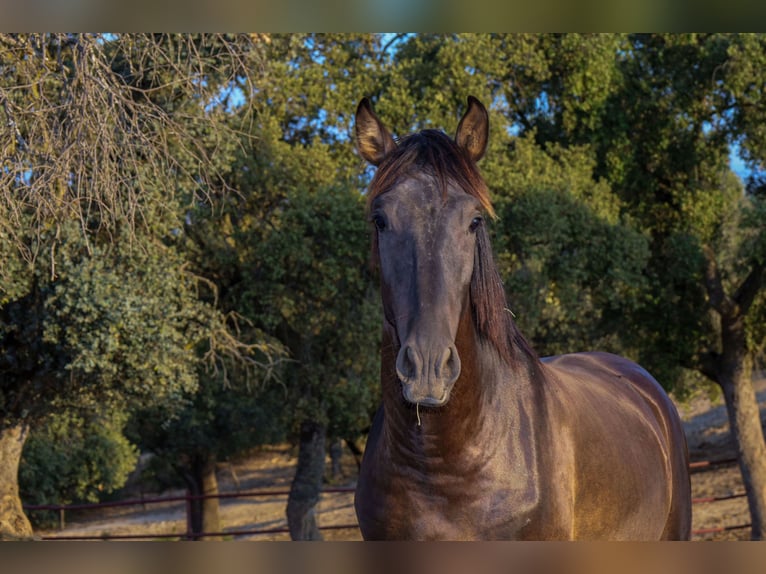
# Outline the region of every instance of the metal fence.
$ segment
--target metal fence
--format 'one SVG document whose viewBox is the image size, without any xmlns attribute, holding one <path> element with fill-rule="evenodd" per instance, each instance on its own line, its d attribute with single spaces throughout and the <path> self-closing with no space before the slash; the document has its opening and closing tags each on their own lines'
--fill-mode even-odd
<svg viewBox="0 0 766 574">
<path fill-rule="evenodd" d="M 193 495 L 188 492 L 184 495 L 152 497 L 146 497 L 109 502 L 61 505 L 57 504 L 29 505 L 24 506 L 25 511 L 51 511 L 59 513 L 59 528 L 64 531 L 66 523 L 66 512 L 121 507 L 155 505 L 183 501 L 185 505 L 186 519 L 186 531 L 183 535 L 178 533 L 158 534 L 131 534 L 63 535 L 42 536 L 42 540 L 88 540 L 153 539 L 179 539 L 190 540 L 209 537 L 226 537 L 288 533 L 289 529 L 284 527 L 261 529 L 230 530 L 218 532 L 194 532 L 191 520 L 191 506 L 194 501 L 209 499 L 231 499 L 282 496 L 289 496 L 289 490 L 262 489 L 258 490 L 210 495 Z M 345 493 L 354 492 L 354 487 L 330 487 L 322 490 L 322 494 L 331 493 Z M 320 530 L 356 529 L 357 523 L 327 526 L 319 526 Z"/>
<path fill-rule="evenodd" d="M 254 535 L 266 535 L 288 533 L 289 529 L 285 527 L 258 529 L 230 530 L 219 532 L 194 532 L 191 522 L 191 505 L 193 501 L 211 498 L 226 499 L 283 496 L 289 496 L 289 490 L 263 489 L 259 490 L 211 495 L 192 495 L 188 493 L 184 495 L 142 498 L 100 503 L 60 505 L 55 504 L 35 505 L 24 505 L 26 511 L 51 511 L 59 513 L 60 527 L 63 531 L 66 523 L 66 512 L 100 509 L 114 507 L 143 506 L 184 501 L 186 510 L 186 531 L 183 535 L 178 533 L 160 534 L 131 534 L 67 535 L 63 534 L 41 537 L 45 540 L 120 540 L 143 539 L 179 539 L 190 540 L 211 537 L 230 537 Z M 695 472 L 703 472 L 738 462 L 736 458 L 707 461 L 697 461 L 690 463 L 690 471 Z M 749 528 L 751 523 L 727 526 L 707 527 L 694 530 L 691 534 L 699 536 Z M 694 505 L 706 504 L 746 497 L 745 492 L 717 496 L 699 497 L 691 499 Z M 355 523 L 319 527 L 321 531 L 355 529 L 359 526 Z M 321 493 L 345 493 L 354 492 L 354 487 L 333 487 L 324 489 Z"/>
</svg>

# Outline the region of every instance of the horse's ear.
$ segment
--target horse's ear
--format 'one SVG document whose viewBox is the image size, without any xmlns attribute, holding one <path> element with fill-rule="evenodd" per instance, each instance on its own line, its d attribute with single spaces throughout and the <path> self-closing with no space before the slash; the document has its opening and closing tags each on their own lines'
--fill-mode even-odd
<svg viewBox="0 0 766 574">
<path fill-rule="evenodd" d="M 357 149 L 363 158 L 371 164 L 377 166 L 396 146 L 392 136 L 387 129 L 375 114 L 368 98 L 363 98 L 357 108 L 355 120 L 355 128 Z"/>
<path fill-rule="evenodd" d="M 455 140 L 459 147 L 465 150 L 472 161 L 477 162 L 483 157 L 487 147 L 489 127 L 489 119 L 487 111 L 481 102 L 473 96 L 468 96 L 468 108 L 464 115 L 460 121 L 456 133 Z"/>
</svg>

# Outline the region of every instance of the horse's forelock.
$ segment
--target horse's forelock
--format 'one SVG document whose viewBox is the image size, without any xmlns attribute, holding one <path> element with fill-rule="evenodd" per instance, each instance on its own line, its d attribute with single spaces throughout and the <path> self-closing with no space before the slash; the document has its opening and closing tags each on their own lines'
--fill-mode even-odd
<svg viewBox="0 0 766 574">
<path fill-rule="evenodd" d="M 389 190 L 402 178 L 424 171 L 434 177 L 445 195 L 447 186 L 451 182 L 473 197 L 477 198 L 487 214 L 494 219 L 495 213 L 489 195 L 488 189 L 476 166 L 453 140 L 443 132 L 436 130 L 425 130 L 408 136 L 399 141 L 395 150 L 388 155 L 378 168 L 369 187 L 367 202 L 368 209 L 375 198 Z"/>
</svg>

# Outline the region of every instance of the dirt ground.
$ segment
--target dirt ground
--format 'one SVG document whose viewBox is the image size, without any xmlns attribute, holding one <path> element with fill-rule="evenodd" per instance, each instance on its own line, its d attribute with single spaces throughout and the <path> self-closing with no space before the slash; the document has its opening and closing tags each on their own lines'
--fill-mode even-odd
<svg viewBox="0 0 766 574">
<path fill-rule="evenodd" d="M 692 462 L 697 461 L 731 459 L 736 457 L 736 448 L 730 433 L 725 407 L 722 398 L 711 402 L 706 396 L 699 396 L 678 407 L 684 422 Z M 750 520 L 746 499 L 743 495 L 729 500 L 693 504 L 693 530 L 721 527 L 731 527 L 748 524 Z M 744 494 L 744 488 L 739 469 L 736 462 L 700 472 L 693 472 L 691 476 L 693 498 L 732 496 Z M 750 528 L 740 528 L 727 531 L 694 535 L 694 540 L 749 540 Z M 753 383 L 761 410 L 761 420 L 766 426 L 766 378 L 761 377 Z"/>
<path fill-rule="evenodd" d="M 277 530 L 286 528 L 285 510 L 286 498 L 296 461 L 295 452 L 287 446 L 262 448 L 241 462 L 220 465 L 218 470 L 219 486 L 222 493 L 232 493 L 266 489 L 275 494 L 257 497 L 221 499 L 221 522 L 226 532 L 253 530 Z M 139 506 L 83 511 L 66 515 L 66 528 L 37 532 L 41 537 L 123 535 L 145 535 L 149 540 L 170 534 L 184 535 L 186 528 L 186 517 L 183 501 Z M 707 396 L 697 396 L 679 408 L 685 425 L 692 461 L 732 458 L 736 453 L 729 431 L 725 409 L 720 399 L 711 402 Z M 729 500 L 695 504 L 693 510 L 693 529 L 739 526 L 749 522 L 746 498 L 740 497 Z M 692 473 L 692 494 L 694 498 L 734 495 L 744 492 L 737 464 L 727 464 L 710 470 Z M 320 527 L 354 525 L 353 492 L 324 493 L 317 510 L 317 517 Z M 342 475 L 326 487 L 354 487 L 356 475 L 356 464 L 350 453 L 345 453 L 342 462 Z M 744 528 L 694 535 L 693 540 L 748 540 L 750 529 Z M 357 527 L 323 530 L 324 540 L 362 540 Z M 227 535 L 226 539 L 284 541 L 289 540 L 289 535 L 283 531 L 263 534 Z M 762 406 L 762 418 L 766 419 L 766 379 L 760 379 L 755 385 L 759 401 Z M 184 495 L 182 491 L 162 493 L 162 496 Z M 146 493 L 147 498 L 158 495 Z"/>
</svg>

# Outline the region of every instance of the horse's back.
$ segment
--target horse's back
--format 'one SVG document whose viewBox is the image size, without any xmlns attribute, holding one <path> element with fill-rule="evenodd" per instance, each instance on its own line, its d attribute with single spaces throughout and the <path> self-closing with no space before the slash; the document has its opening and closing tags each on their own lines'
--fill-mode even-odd
<svg viewBox="0 0 766 574">
<path fill-rule="evenodd" d="M 634 520 L 623 524 L 625 538 L 651 538 L 656 536 L 665 539 L 686 539 L 690 536 L 691 510 L 687 447 L 682 425 L 675 406 L 657 381 L 644 369 L 630 360 L 607 353 L 576 353 L 545 358 L 542 361 L 551 378 L 551 418 L 557 426 L 551 433 L 564 438 L 569 446 L 561 450 L 575 468 L 573 537 L 599 538 L 602 531 L 615 529 L 601 509 L 622 505 L 635 514 Z M 660 522 L 658 512 L 666 512 L 666 522 Z"/>
<path fill-rule="evenodd" d="M 634 392 L 641 396 L 646 403 L 656 414 L 658 421 L 665 423 L 677 422 L 677 428 L 668 429 L 669 432 L 680 431 L 683 436 L 683 431 L 676 408 L 664 390 L 652 375 L 641 366 L 630 360 L 614 354 L 599 352 L 584 352 L 560 355 L 543 358 L 542 362 L 554 370 L 559 377 L 568 384 L 578 380 L 589 385 L 600 385 L 603 390 L 613 396 L 621 394 L 629 395 Z"/>
</svg>

